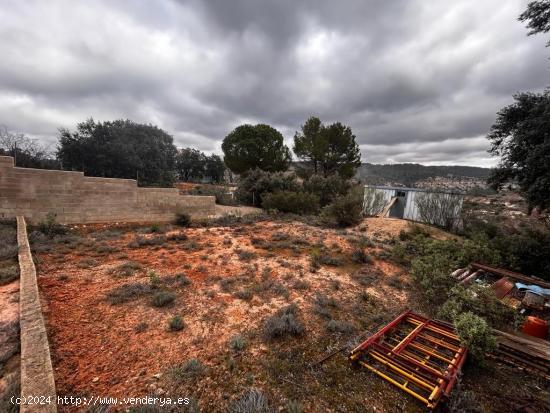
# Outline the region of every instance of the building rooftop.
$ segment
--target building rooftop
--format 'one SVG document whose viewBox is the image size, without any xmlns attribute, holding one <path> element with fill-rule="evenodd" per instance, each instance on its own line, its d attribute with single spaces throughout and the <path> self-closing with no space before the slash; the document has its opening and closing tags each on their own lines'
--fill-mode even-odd
<svg viewBox="0 0 550 413">
<path fill-rule="evenodd" d="M 435 193 L 443 193 L 457 195 L 464 195 L 464 193 L 459 191 L 441 190 L 434 189 L 416 188 L 403 187 L 393 186 L 372 185 L 368 185 L 368 184 L 363 187 L 370 188 L 388 190 L 412 191 L 418 192 Z"/>
</svg>

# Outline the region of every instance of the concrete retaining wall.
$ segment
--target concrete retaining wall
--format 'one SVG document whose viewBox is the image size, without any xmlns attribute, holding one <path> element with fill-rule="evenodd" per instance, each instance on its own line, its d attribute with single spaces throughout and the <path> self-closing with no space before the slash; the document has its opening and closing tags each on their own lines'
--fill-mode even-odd
<svg viewBox="0 0 550 413">
<path fill-rule="evenodd" d="M 48 340 L 40 301 L 35 269 L 28 241 L 25 220 L 23 216 L 17 216 L 17 237 L 19 248 L 20 286 L 20 325 L 21 347 L 21 397 L 34 403 L 30 404 L 21 404 L 20 413 L 55 413 L 57 404 L 55 385 Z M 36 404 L 42 400 L 45 404 Z"/>
<path fill-rule="evenodd" d="M 136 180 L 88 177 L 81 172 L 59 171 L 14 167 L 13 157 L 0 156 L 0 217 L 14 217 L 22 214 L 29 220 L 35 222 L 43 220 L 49 212 L 56 213 L 58 222 L 69 223 L 116 222 L 114 221 L 131 222 L 143 221 L 164 222 L 173 220 L 177 212 L 187 212 L 193 217 L 205 217 L 215 214 L 215 198 L 211 196 L 194 196 L 180 195 L 177 188 L 138 188 Z"/>
</svg>

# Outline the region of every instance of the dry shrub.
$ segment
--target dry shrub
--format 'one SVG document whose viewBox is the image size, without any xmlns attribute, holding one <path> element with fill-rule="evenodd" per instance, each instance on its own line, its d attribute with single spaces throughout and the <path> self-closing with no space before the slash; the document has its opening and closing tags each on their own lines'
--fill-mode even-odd
<svg viewBox="0 0 550 413">
<path fill-rule="evenodd" d="M 299 312 L 298 308 L 294 303 L 281 309 L 274 315 L 268 318 L 264 324 L 263 333 L 265 340 L 273 340 L 279 338 L 283 338 L 287 336 L 301 336 L 304 331 L 304 327 L 297 317 Z"/>
<path fill-rule="evenodd" d="M 152 301 L 152 305 L 156 307 L 163 307 L 167 306 L 171 304 L 175 301 L 176 297 L 176 293 L 169 291 L 157 291 L 153 296 Z"/>
<path fill-rule="evenodd" d="M 260 389 L 252 388 L 246 391 L 240 398 L 231 403 L 228 409 L 230 413 L 273 413 L 275 410 L 271 407 L 267 398 Z"/>
<path fill-rule="evenodd" d="M 169 370 L 169 374 L 177 381 L 185 381 L 191 379 L 195 379 L 200 376 L 206 373 L 207 369 L 198 359 L 194 358 L 189 360 L 185 363 L 179 366 L 173 368 Z"/>
<path fill-rule="evenodd" d="M 329 332 L 336 333 L 349 334 L 355 331 L 355 327 L 351 323 L 344 320 L 331 320 L 327 323 L 326 327 Z"/>
<path fill-rule="evenodd" d="M 146 295 L 150 294 L 153 290 L 150 284 L 138 283 L 129 283 L 115 288 L 107 293 L 107 300 L 113 305 L 119 304 L 131 301 L 139 298 Z"/>
<path fill-rule="evenodd" d="M 233 336 L 230 340 L 229 345 L 232 350 L 238 352 L 243 351 L 247 344 L 245 338 L 240 334 L 238 334 Z"/>
<path fill-rule="evenodd" d="M 0 268 L 0 286 L 8 284 L 15 280 L 19 278 L 19 266 L 17 265 L 13 265 L 2 268 Z"/>
<path fill-rule="evenodd" d="M 184 322 L 182 317 L 179 315 L 173 315 L 175 316 L 171 317 L 168 323 L 169 329 L 171 331 L 178 331 L 183 330 L 186 326 Z"/>
<path fill-rule="evenodd" d="M 175 224 L 181 227 L 188 227 L 191 225 L 192 219 L 191 221 L 191 216 L 187 213 L 182 212 L 176 214 Z"/>
</svg>

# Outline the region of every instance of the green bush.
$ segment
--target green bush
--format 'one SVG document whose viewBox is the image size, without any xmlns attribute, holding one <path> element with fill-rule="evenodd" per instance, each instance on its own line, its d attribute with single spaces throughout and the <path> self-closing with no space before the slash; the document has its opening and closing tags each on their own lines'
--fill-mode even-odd
<svg viewBox="0 0 550 413">
<path fill-rule="evenodd" d="M 154 294 L 154 295 L 152 299 L 152 305 L 156 307 L 163 307 L 173 303 L 176 298 L 176 294 L 174 292 L 168 291 L 159 291 Z"/>
<path fill-rule="evenodd" d="M 351 226 L 359 224 L 362 219 L 362 193 L 357 187 L 345 196 L 336 198 L 332 203 L 324 207 L 321 212 L 321 219 L 325 224 L 343 227 Z"/>
<path fill-rule="evenodd" d="M 217 185 L 199 185 L 187 192 L 191 195 L 196 195 L 215 196 L 215 202 L 220 205 L 237 205 L 238 203 L 236 198 L 231 196 L 228 192 L 228 190 L 226 187 Z"/>
<path fill-rule="evenodd" d="M 486 353 L 492 351 L 496 348 L 496 342 L 491 333 L 491 329 L 484 319 L 470 312 L 462 313 L 455 319 L 454 324 L 460 338 L 462 345 L 468 347 L 469 353 L 473 360 L 480 362 L 483 360 Z"/>
<path fill-rule="evenodd" d="M 188 213 L 182 212 L 180 212 L 176 214 L 175 224 L 181 227 L 189 227 L 191 224 L 191 217 Z"/>
<path fill-rule="evenodd" d="M 449 298 L 451 288 L 456 284 L 456 280 L 449 274 L 457 268 L 461 268 L 473 261 L 479 261 L 489 264 L 498 263 L 499 257 L 498 251 L 493 251 L 485 237 L 479 237 L 475 240 L 468 239 L 461 241 L 453 239 L 445 240 L 436 240 L 419 233 L 415 235 L 408 241 L 404 243 L 397 243 L 394 247 L 392 253 L 393 258 L 405 263 L 411 260 L 412 274 L 423 291 L 427 302 L 434 307 L 442 304 Z"/>
<path fill-rule="evenodd" d="M 50 212 L 43 221 L 38 224 L 38 230 L 50 238 L 52 238 L 58 235 L 63 235 L 68 232 L 67 228 L 57 222 L 57 214 Z"/>
<path fill-rule="evenodd" d="M 453 266 L 448 257 L 443 255 L 434 254 L 429 256 L 416 258 L 412 262 L 412 274 L 421 289 L 424 293 L 427 302 L 436 307 L 447 300 L 450 289 L 456 284 L 456 280 L 450 275 Z"/>
<path fill-rule="evenodd" d="M 504 304 L 496 298 L 492 289 L 475 285 L 468 288 L 459 285 L 454 287 L 450 291 L 450 297 L 440 308 L 437 317 L 451 321 L 455 320 L 462 313 L 470 312 L 481 317 L 485 318 L 490 325 L 496 328 L 501 328 L 507 326 L 516 326 L 520 324 L 521 318 L 514 309 Z"/>
<path fill-rule="evenodd" d="M 319 200 L 317 195 L 309 193 L 303 192 L 279 191 L 276 192 L 264 194 L 262 202 L 262 207 L 267 210 L 276 210 L 285 213 L 293 213 L 303 215 L 308 215 L 317 213 L 319 209 Z"/>
<path fill-rule="evenodd" d="M 465 220 L 465 232 L 467 237 L 474 239 L 485 238 L 492 249 L 500 252 L 500 265 L 507 268 L 527 274 L 533 274 L 550 281 L 550 231 L 542 225 L 537 227 L 530 223 L 526 223 L 522 226 L 506 226 L 492 221 L 486 222 L 476 219 Z"/>
<path fill-rule="evenodd" d="M 169 320 L 168 324 L 170 332 L 171 331 L 180 331 L 184 329 L 185 328 L 185 324 L 181 316 L 177 315 L 175 315 Z"/>
<path fill-rule="evenodd" d="M 150 270 L 148 274 L 149 280 L 149 285 L 150 285 L 152 289 L 156 289 L 161 285 L 162 281 L 158 275 L 154 270 Z"/>
<path fill-rule="evenodd" d="M 235 194 L 238 199 L 244 203 L 249 205 L 258 206 L 262 205 L 263 194 L 279 191 L 288 191 L 297 192 L 301 190 L 301 186 L 297 180 L 295 175 L 281 172 L 270 173 L 256 168 L 240 178 Z"/>
<path fill-rule="evenodd" d="M 338 198 L 346 195 L 349 191 L 351 187 L 351 182 L 335 174 L 324 178 L 322 175 L 314 175 L 303 182 L 303 190 L 317 196 L 319 200 L 319 205 L 323 207 L 331 203 Z"/>
</svg>

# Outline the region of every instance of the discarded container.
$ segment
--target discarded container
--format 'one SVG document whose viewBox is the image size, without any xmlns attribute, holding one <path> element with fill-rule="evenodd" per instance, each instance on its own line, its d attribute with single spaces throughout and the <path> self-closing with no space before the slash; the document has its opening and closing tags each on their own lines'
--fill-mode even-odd
<svg viewBox="0 0 550 413">
<path fill-rule="evenodd" d="M 507 278 L 505 277 L 504 277 L 499 280 L 494 283 L 493 283 L 491 287 L 495 294 L 495 295 L 498 299 L 502 299 L 508 295 L 512 290 L 514 287 L 514 283 Z"/>
<path fill-rule="evenodd" d="M 548 325 L 546 321 L 536 317 L 532 316 L 528 316 L 522 328 L 522 332 L 526 334 L 531 336 L 540 338 L 545 339 L 548 333 Z"/>
</svg>

